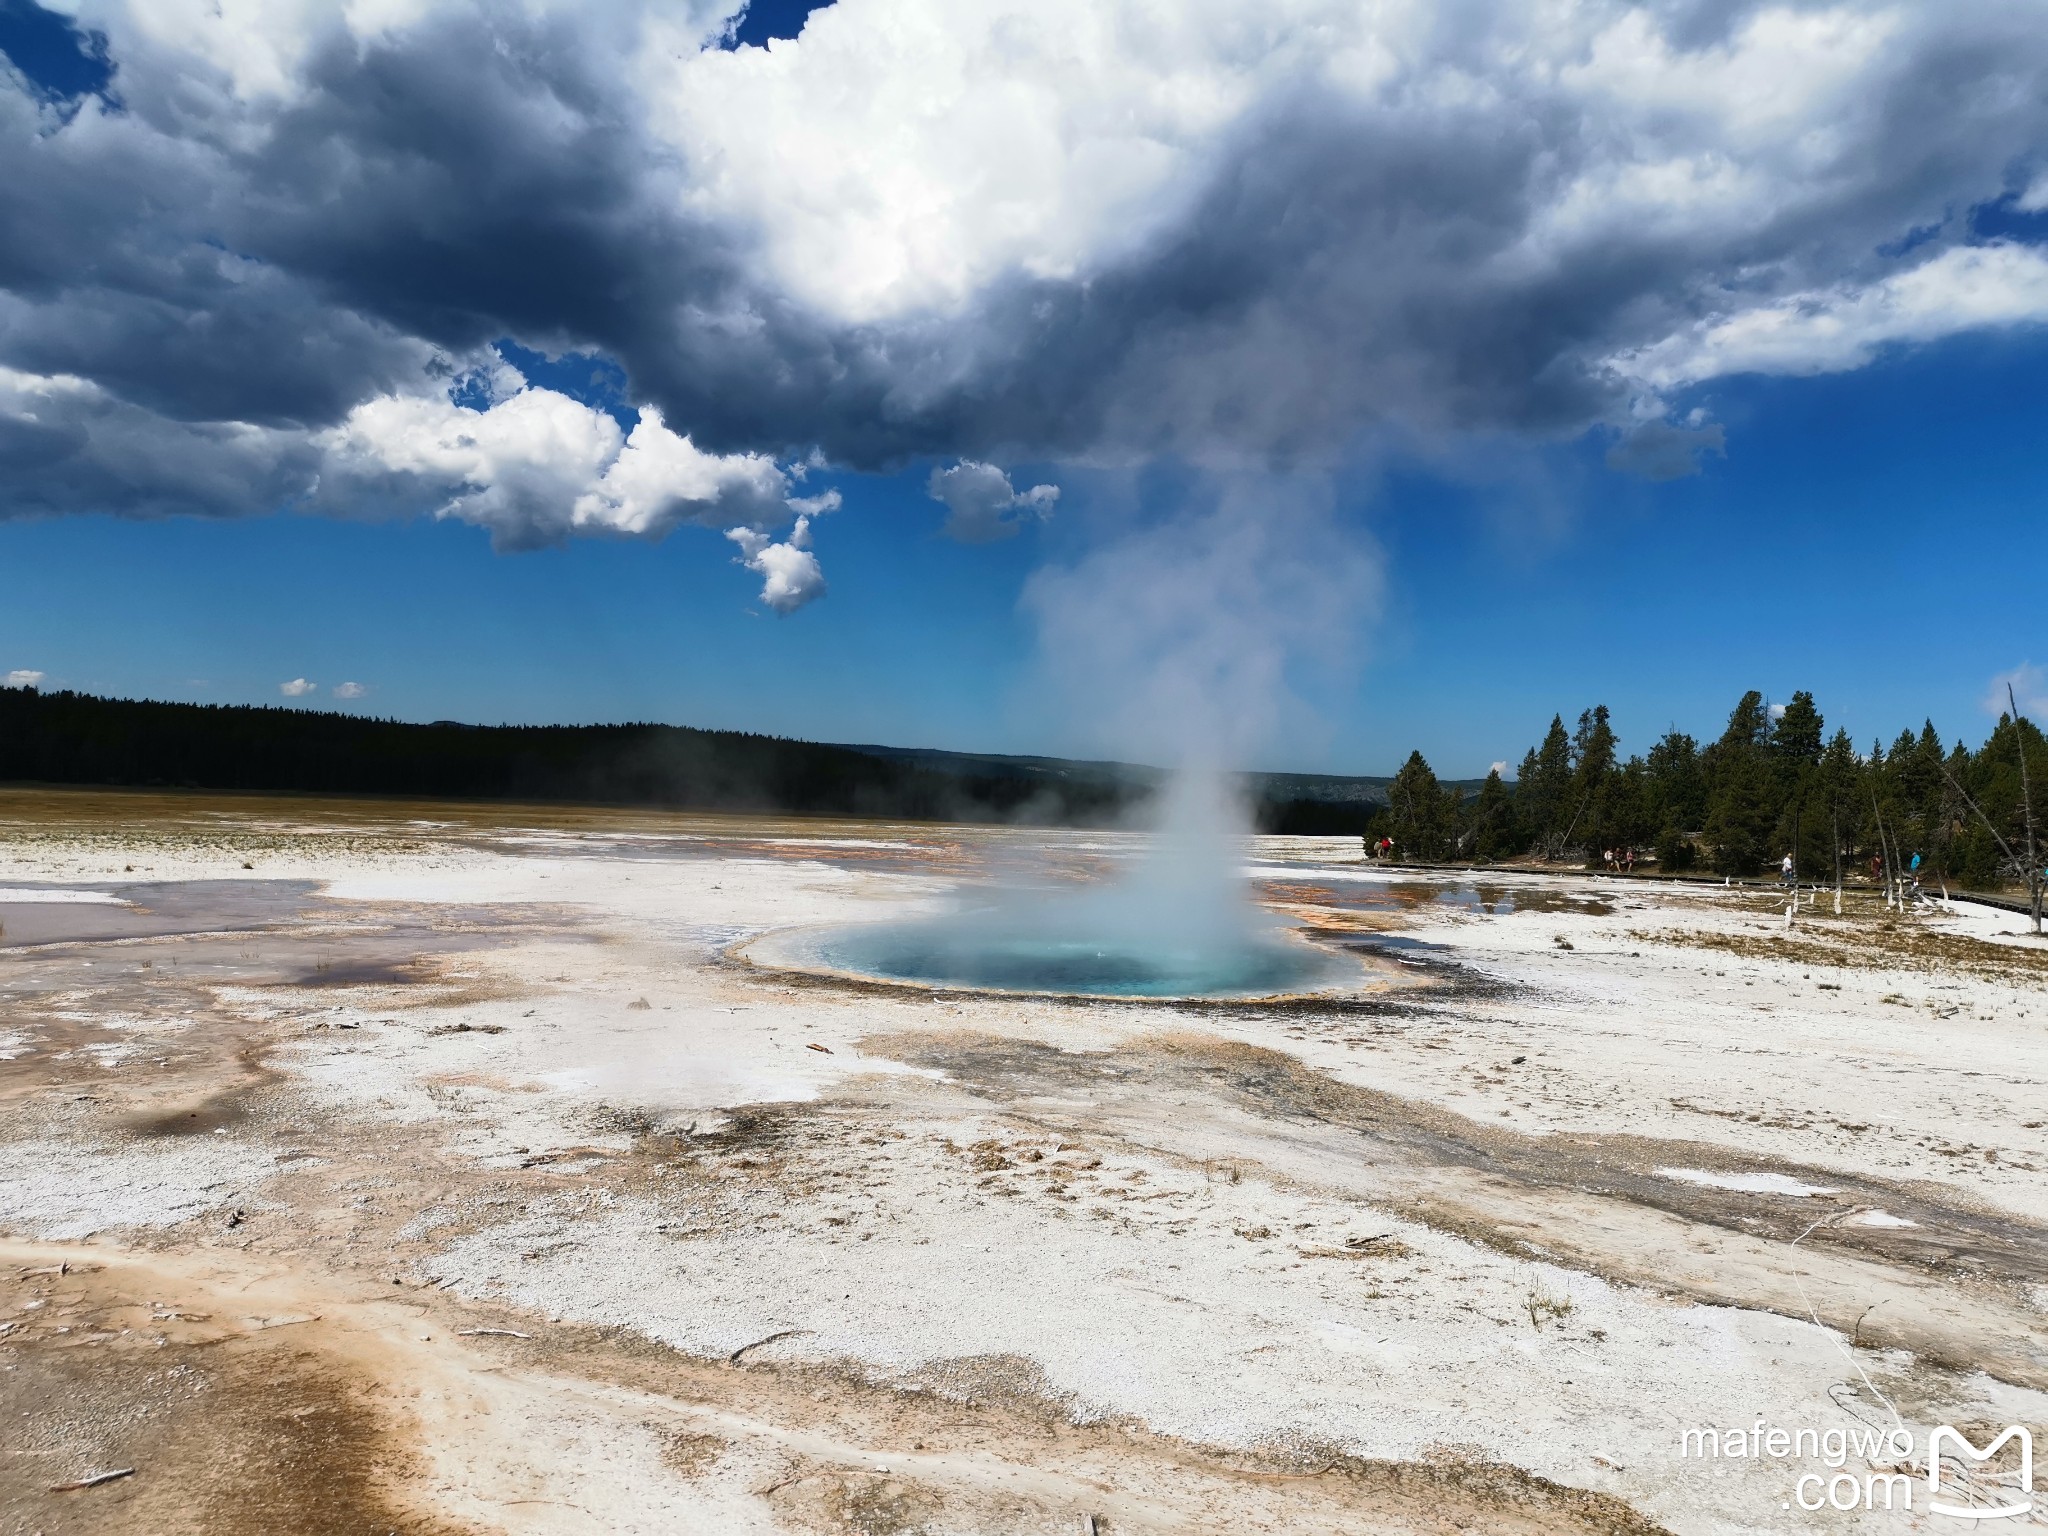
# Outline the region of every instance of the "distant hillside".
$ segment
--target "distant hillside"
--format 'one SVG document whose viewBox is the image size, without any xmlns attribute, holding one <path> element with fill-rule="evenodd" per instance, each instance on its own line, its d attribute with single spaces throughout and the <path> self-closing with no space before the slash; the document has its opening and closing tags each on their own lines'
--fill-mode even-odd
<svg viewBox="0 0 2048 1536">
<path fill-rule="evenodd" d="M 1166 775 L 1159 767 L 1108 760 L 1073 760 L 1049 757 L 962 753 L 933 749 L 856 744 L 849 749 L 942 772 L 1016 778 L 1049 784 L 1093 782 L 1154 788 Z M 1384 807 L 1388 802 L 1389 776 L 1356 776 L 1253 772 L 1244 776 L 1254 799 L 1279 804 L 1297 800 L 1343 807 Z M 1442 781 L 1466 797 L 1479 792 L 1483 779 Z"/>
<path fill-rule="evenodd" d="M 1159 767 L 1113 761 L 966 753 L 863 744 L 850 749 L 941 774 L 964 774 L 1031 785 L 1034 793 L 1054 797 L 1088 785 L 1120 804 L 1152 792 L 1166 775 Z M 1260 831 L 1299 835 L 1363 835 L 1374 816 L 1387 806 L 1392 777 L 1253 773 L 1244 776 Z M 1476 795 L 1484 780 L 1445 781 L 1444 788 L 1462 799 Z"/>
<path fill-rule="evenodd" d="M 1096 783 L 1130 786 L 1147 791 L 1157 787 L 1166 775 L 1157 767 L 1106 760 L 1074 760 L 1051 757 L 966 753 L 926 748 L 909 748 L 872 744 L 843 744 L 847 750 L 944 774 L 1013 779 L 1050 784 Z"/>
<path fill-rule="evenodd" d="M 1070 825 L 1111 823 L 1152 794 L 1166 775 L 1158 767 L 1116 762 L 823 743 L 665 725 L 481 726 L 448 721 L 420 724 L 288 708 L 119 700 L 75 693 L 0 688 L 0 781 L 591 803 L 975 822 L 1006 821 Z M 1258 774 L 1249 777 L 1261 827 L 1273 831 L 1354 832 L 1386 801 L 1386 778 Z"/>
<path fill-rule="evenodd" d="M 1255 817 L 1260 830 L 1271 833 L 1314 836 L 1363 836 L 1389 805 L 1390 776 L 1342 776 L 1266 773 L 1247 776 L 1255 794 Z M 1443 781 L 1443 791 L 1461 800 L 1476 795 L 1484 780 Z"/>
<path fill-rule="evenodd" d="M 1389 802 L 1388 788 L 1394 782 L 1390 776 L 1346 776 L 1281 773 L 1257 773 L 1247 776 L 1255 792 L 1276 803 L 1294 800 L 1335 804 L 1367 804 L 1384 808 Z M 1439 781 L 1465 798 L 1477 794 L 1485 781 L 1481 779 Z"/>
<path fill-rule="evenodd" d="M 1088 775 L 1067 782 L 972 770 L 941 771 L 859 750 L 751 734 L 646 724 L 535 727 L 417 724 L 295 709 L 115 700 L 74 693 L 0 688 L 0 781 L 571 802 L 957 821 L 1037 820 L 1078 825 L 1113 820 L 1143 789 Z"/>
</svg>

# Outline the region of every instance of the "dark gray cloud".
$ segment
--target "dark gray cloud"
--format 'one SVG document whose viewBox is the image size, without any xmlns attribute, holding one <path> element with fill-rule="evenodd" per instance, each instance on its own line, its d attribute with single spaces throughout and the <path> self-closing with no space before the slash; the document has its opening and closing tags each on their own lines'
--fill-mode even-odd
<svg viewBox="0 0 2048 1536">
<path fill-rule="evenodd" d="M 943 532 L 962 543 L 991 543 L 1014 536 L 1030 521 L 1050 517 L 1061 493 L 1055 485 L 1037 484 L 1019 492 L 1001 468 L 967 459 L 953 466 L 934 469 L 927 480 L 928 494 L 949 508 Z"/>
<path fill-rule="evenodd" d="M 1669 481 L 1698 473 L 1702 456 L 1707 453 L 1726 454 L 1725 431 L 1719 423 L 1681 426 L 1660 419 L 1641 423 L 1626 431 L 1606 452 L 1605 461 L 1610 468 L 1631 473 L 1651 481 Z"/>
<path fill-rule="evenodd" d="M 1881 281 L 1968 236 L 1970 206 L 2013 193 L 2048 161 L 2048 36 L 2034 7 L 1991 1 L 1934 21 L 1866 6 L 1590 3 L 1533 45 L 1506 1 L 1392 8 L 1375 55 L 1352 7 L 1283 6 L 1273 31 L 1310 38 L 1271 68 L 1219 51 L 1195 86 L 1237 106 L 1106 149 L 1159 184 L 1126 204 L 1087 202 L 1073 165 L 1023 164 L 1014 196 L 1046 233 L 1011 241 L 1000 218 L 886 228 L 858 174 L 822 183 L 810 174 L 848 99 L 879 99 L 890 72 L 935 68 L 861 43 L 880 0 L 842 0 L 774 56 L 717 54 L 736 108 L 709 139 L 668 122 L 711 82 L 683 54 L 722 31 L 714 6 L 683 29 L 646 34 L 642 6 L 512 8 L 448 2 L 402 28 L 355 35 L 335 16 L 204 51 L 137 27 L 120 0 L 87 6 L 116 70 L 106 99 L 60 101 L 22 76 L 0 78 L 0 130 L 16 148 L 0 187 L 0 513 L 88 508 L 236 512 L 317 493 L 326 434 L 366 400 L 436 388 L 498 337 L 616 357 L 633 395 L 708 453 L 804 452 L 871 467 L 920 453 L 980 459 L 1174 455 L 1266 464 L 1327 460 L 1376 430 L 1570 437 L 1602 423 L 1628 428 L 1609 462 L 1654 477 L 1689 471 L 1720 429 L 1658 417 L 1658 398 L 1711 371 L 1668 350 L 1716 318 Z M 941 293 L 880 281 L 859 301 L 800 281 L 805 253 L 892 244 L 969 273 Z M 947 124 L 866 144 L 872 177 L 946 172 Z M 1098 81 L 1045 72 L 1042 94 L 1150 103 L 1146 59 L 1111 55 Z M 770 173 L 721 172 L 722 135 L 775 147 Z M 836 96 L 807 75 L 837 26 Z M 1034 54 L 960 54 L 1028 72 Z M 788 89 L 746 96 L 771 62 Z M 962 8 L 936 8 L 944 26 L 986 25 Z M 1628 360 L 1663 345 L 1656 380 Z"/>
<path fill-rule="evenodd" d="M 242 515 L 274 510 L 311 485 L 319 468 L 319 453 L 303 435 L 271 431 L 242 423 L 175 421 L 80 380 L 41 381 L 0 370 L 0 516 L 106 511 L 148 516 L 187 512 L 205 515 Z"/>
</svg>

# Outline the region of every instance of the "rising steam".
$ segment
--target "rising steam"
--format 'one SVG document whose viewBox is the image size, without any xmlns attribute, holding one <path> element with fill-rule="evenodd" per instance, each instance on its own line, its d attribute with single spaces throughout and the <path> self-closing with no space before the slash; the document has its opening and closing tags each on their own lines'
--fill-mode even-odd
<svg viewBox="0 0 2048 1536">
<path fill-rule="evenodd" d="M 1072 565 L 1041 570 L 1028 587 L 1024 604 L 1040 626 L 1040 707 L 1057 710 L 1063 735 L 1114 757 L 1150 762 L 1174 770 L 1146 818 L 1147 848 L 1117 880 L 1073 892 L 1014 882 L 984 904 L 942 920 L 847 931 L 824 942 L 828 964 L 901 978 L 1020 990 L 1120 995 L 1254 995 L 1316 988 L 1334 975 L 1331 961 L 1293 940 L 1249 899 L 1240 870 L 1249 817 L 1230 773 L 1310 714 L 1290 688 L 1290 672 L 1346 653 L 1379 592 L 1379 566 L 1369 545 L 1338 528 L 1320 484 L 1232 481 L 1205 511 L 1172 517 L 1105 543 Z"/>
<path fill-rule="evenodd" d="M 814 957 L 831 967 L 938 985 L 1111 996 L 1259 996 L 1315 990 L 1341 978 L 1345 969 L 1330 958 L 1287 939 L 1280 925 L 1246 899 L 1239 871 L 1239 841 L 1228 829 L 1242 824 L 1242 812 L 1228 804 L 1221 775 L 1186 772 L 1174 775 L 1157 803 L 1158 822 L 1131 868 L 1119 880 L 1074 891 L 1013 882 L 978 906 L 937 920 L 844 929 L 821 937 Z"/>
</svg>

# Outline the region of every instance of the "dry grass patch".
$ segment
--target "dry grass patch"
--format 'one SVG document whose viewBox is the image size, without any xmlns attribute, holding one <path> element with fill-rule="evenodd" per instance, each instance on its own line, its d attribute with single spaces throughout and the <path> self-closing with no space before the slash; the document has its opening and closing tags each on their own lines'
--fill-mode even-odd
<svg viewBox="0 0 2048 1536">
<path fill-rule="evenodd" d="M 1808 966 L 1872 970 L 1910 970 L 1928 973 L 1960 973 L 2007 984 L 2048 983 L 2048 945 L 2026 946 L 1925 929 L 1893 920 L 1871 925 L 1817 917 L 1803 917 L 1803 926 L 1788 933 L 1735 933 L 1707 930 L 1686 932 L 1629 930 L 1629 939 L 1644 943 L 1713 950 L 1751 959 L 1774 960 Z"/>
</svg>

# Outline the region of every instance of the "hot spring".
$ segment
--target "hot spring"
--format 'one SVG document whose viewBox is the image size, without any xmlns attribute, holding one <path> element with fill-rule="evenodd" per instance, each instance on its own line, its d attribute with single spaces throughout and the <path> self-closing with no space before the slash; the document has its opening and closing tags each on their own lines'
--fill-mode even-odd
<svg viewBox="0 0 2048 1536">
<path fill-rule="evenodd" d="M 1303 941 L 1249 900 L 1241 868 L 1241 822 L 1216 779 L 1182 774 L 1163 797 L 1161 823 L 1129 870 L 1110 884 L 1080 888 L 1002 886 L 973 905 L 944 916 L 775 934 L 747 948 L 751 957 L 769 965 L 946 988 L 1116 998 L 1257 998 L 1327 990 L 1364 980 L 1361 963 Z"/>
<path fill-rule="evenodd" d="M 1212 947 L 1124 942 L 1101 935 L 1059 931 L 1019 932 L 992 922 L 985 926 L 943 920 L 927 923 L 879 924 L 809 935 L 805 950 L 819 968 L 903 982 L 987 990 L 1131 998 L 1246 998 L 1313 991 L 1338 983 L 1344 968 L 1338 958 L 1286 940 Z"/>
</svg>

